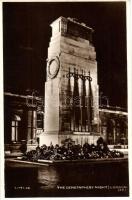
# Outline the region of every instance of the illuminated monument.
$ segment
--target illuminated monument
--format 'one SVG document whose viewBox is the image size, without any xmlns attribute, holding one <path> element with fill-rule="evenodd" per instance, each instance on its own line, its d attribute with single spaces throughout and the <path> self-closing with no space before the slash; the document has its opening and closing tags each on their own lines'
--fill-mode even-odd
<svg viewBox="0 0 132 200">
<path fill-rule="evenodd" d="M 45 90 L 44 127 L 43 124 L 43 99 L 33 95 L 22 95 L 9 92 L 5 92 L 4 102 L 5 122 L 4 129 L 5 127 L 5 151 L 9 156 L 9 152 L 16 152 L 20 151 L 20 147 L 25 141 L 27 144 L 27 150 L 34 149 L 39 144 L 40 146 L 44 144 L 49 145 L 52 141 L 52 144 L 59 144 L 66 139 L 71 138 L 76 144 L 95 143 L 98 137 L 102 136 L 111 148 L 128 148 L 128 114 L 125 109 L 118 107 L 114 107 L 107 104 L 102 104 L 101 99 L 99 107 L 99 92 L 97 76 L 97 69 L 96 54 L 94 46 L 92 44 L 92 38 L 93 30 L 82 23 L 80 23 L 75 19 L 60 17 L 51 24 L 52 30 L 52 35 L 48 50 Z"/>
<path fill-rule="evenodd" d="M 47 74 L 45 86 L 45 111 L 44 128 L 44 132 L 40 140 L 42 145 L 43 143 L 50 144 L 51 141 L 54 144 L 60 143 L 67 138 L 72 138 L 75 142 L 83 144 L 85 142 L 93 143 L 99 135 L 99 131 L 98 127 L 99 123 L 99 93 L 97 75 L 97 69 L 96 54 L 95 49 L 92 43 L 92 39 L 93 29 L 88 27 L 83 23 L 78 22 L 76 19 L 60 17 L 51 24 L 52 30 L 52 35 L 49 46 L 48 50 L 47 67 Z"/>
</svg>

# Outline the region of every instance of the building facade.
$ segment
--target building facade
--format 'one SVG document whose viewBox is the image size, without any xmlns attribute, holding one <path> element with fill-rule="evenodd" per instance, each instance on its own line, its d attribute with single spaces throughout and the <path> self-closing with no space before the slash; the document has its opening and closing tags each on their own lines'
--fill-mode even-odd
<svg viewBox="0 0 132 200">
<path fill-rule="evenodd" d="M 99 110 L 100 122 L 100 131 L 101 135 L 102 135 L 109 145 L 113 145 L 119 147 L 127 148 L 128 146 L 128 115 L 126 111 L 120 108 L 114 107 L 110 107 L 100 106 Z"/>
<path fill-rule="evenodd" d="M 38 146 L 39 138 L 39 134 L 44 130 L 43 123 L 44 114 L 43 111 L 43 102 L 41 98 L 29 95 L 21 95 L 9 93 L 5 92 L 4 99 L 4 114 L 5 112 L 4 119 L 4 133 L 5 151 L 11 151 L 15 150 L 15 151 L 19 150 L 22 143 L 25 142 L 27 145 L 27 147 L 32 148 L 36 147 L 37 144 Z"/>
<path fill-rule="evenodd" d="M 9 93 L 5 93 L 4 104 L 4 109 L 5 113 L 4 118 L 4 133 L 5 151 L 9 151 L 11 152 L 16 151 L 20 151 L 20 147 L 24 140 L 26 142 L 28 150 L 36 148 L 37 145 L 41 145 L 46 144 L 47 141 L 41 141 L 41 138 L 44 133 L 44 121 L 43 102 L 42 98 L 37 97 L 37 100 L 33 99 L 35 97 L 31 96 L 21 95 Z M 117 148 L 128 148 L 128 116 L 126 111 L 120 108 L 107 106 L 103 105 L 104 106 L 99 106 L 99 136 L 103 137 L 109 146 Z M 66 135 L 66 138 L 72 138 L 76 144 L 80 143 L 81 144 L 86 143 L 84 142 L 95 143 L 97 136 L 93 132 L 90 140 L 82 134 L 76 134 L 76 137 L 70 137 L 73 135 Z M 52 142 L 52 138 L 50 142 Z"/>
</svg>

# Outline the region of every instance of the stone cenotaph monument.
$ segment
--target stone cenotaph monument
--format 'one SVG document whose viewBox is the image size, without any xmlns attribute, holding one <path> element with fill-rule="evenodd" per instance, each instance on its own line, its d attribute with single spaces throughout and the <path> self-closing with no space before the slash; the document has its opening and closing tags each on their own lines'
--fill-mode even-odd
<svg viewBox="0 0 132 200">
<path fill-rule="evenodd" d="M 60 17 L 51 24 L 52 30 L 52 36 L 50 40 L 48 51 L 47 66 L 47 70 L 45 88 L 45 107 L 44 128 L 44 132 L 40 138 L 40 143 L 49 145 L 52 141 L 52 144 L 60 144 L 66 139 L 70 138 L 76 143 L 82 144 L 86 142 L 93 143 L 96 141 L 99 135 L 98 129 L 99 123 L 99 93 L 97 75 L 97 69 L 96 54 L 95 49 L 92 43 L 92 39 L 93 29 L 80 22 L 76 19 L 70 18 Z"/>
</svg>

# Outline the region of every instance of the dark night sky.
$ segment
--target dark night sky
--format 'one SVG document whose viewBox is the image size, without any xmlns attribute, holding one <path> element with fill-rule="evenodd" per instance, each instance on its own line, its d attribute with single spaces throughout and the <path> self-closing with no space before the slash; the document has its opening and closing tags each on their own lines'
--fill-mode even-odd
<svg viewBox="0 0 132 200">
<path fill-rule="evenodd" d="M 41 3 L 22 3 L 3 3 L 3 27 L 4 49 L 4 85 L 5 91 L 23 94 L 27 88 L 38 90 L 40 95 L 42 95 L 44 91 L 45 71 L 46 66 L 47 50 L 51 34 L 50 23 L 61 16 L 77 18 L 80 21 L 85 23 L 95 30 L 93 37 L 93 43 L 96 49 L 98 66 L 98 76 L 100 92 L 109 97 L 110 105 L 116 106 L 127 107 L 127 72 L 126 49 L 126 7 L 125 2 L 102 3 L 78 2 L 67 3 L 69 2 L 55 3 L 52 2 L 48 3 L 45 2 Z"/>
</svg>

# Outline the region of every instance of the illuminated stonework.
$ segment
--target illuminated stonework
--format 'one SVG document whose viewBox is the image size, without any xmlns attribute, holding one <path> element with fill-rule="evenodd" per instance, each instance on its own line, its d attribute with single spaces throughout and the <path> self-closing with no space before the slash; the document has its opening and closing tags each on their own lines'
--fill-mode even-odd
<svg viewBox="0 0 132 200">
<path fill-rule="evenodd" d="M 84 140 L 87 136 L 96 135 L 98 132 L 99 112 L 98 93 L 97 66 L 95 49 L 92 43 L 92 37 L 93 29 L 88 27 L 83 23 L 79 23 L 76 19 L 60 17 L 51 24 L 52 30 L 52 35 L 49 46 L 48 50 L 47 67 L 47 77 L 45 85 L 45 115 L 44 126 L 45 130 L 44 134 L 48 139 L 49 141 L 53 142 L 55 137 L 55 143 L 60 143 L 63 138 L 68 137 L 72 137 L 79 134 L 84 135 Z"/>
</svg>

